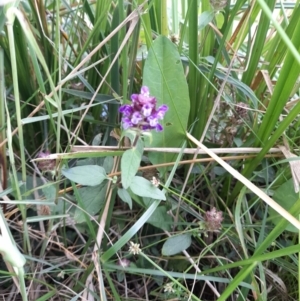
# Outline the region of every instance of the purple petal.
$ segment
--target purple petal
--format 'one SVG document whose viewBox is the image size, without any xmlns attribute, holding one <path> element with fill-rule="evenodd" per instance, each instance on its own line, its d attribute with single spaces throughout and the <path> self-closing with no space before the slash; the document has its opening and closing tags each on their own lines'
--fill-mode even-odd
<svg viewBox="0 0 300 301">
<path fill-rule="evenodd" d="M 130 116 L 132 114 L 133 110 L 133 108 L 129 105 L 123 105 L 119 108 L 119 112 L 123 114 L 125 116 Z"/>
<path fill-rule="evenodd" d="M 156 106 L 157 100 L 155 97 L 149 97 L 149 98 L 148 102 L 154 106 Z"/>
<path fill-rule="evenodd" d="M 38 153 L 37 158 L 45 158 L 49 156 L 51 154 L 50 151 L 44 151 L 46 152 L 40 151 L 42 152 Z"/>
<path fill-rule="evenodd" d="M 132 94 L 131 96 L 131 100 L 134 101 L 138 101 L 139 94 Z"/>
<path fill-rule="evenodd" d="M 163 129 L 162 125 L 158 123 L 156 126 L 156 128 L 155 128 L 157 132 L 159 132 L 163 131 Z"/>
<path fill-rule="evenodd" d="M 139 94 L 138 100 L 141 105 L 147 104 L 149 103 L 151 98 L 149 96 L 141 94 Z"/>
<path fill-rule="evenodd" d="M 146 124 L 142 126 L 142 130 L 148 130 L 152 129 L 152 126 L 151 128 L 149 124 Z"/>
<path fill-rule="evenodd" d="M 149 96 L 150 95 L 149 88 L 146 86 L 142 86 L 141 89 L 141 94 L 145 96 Z"/>
<path fill-rule="evenodd" d="M 135 112 L 132 114 L 131 121 L 132 123 L 136 125 L 137 124 L 141 121 L 142 121 L 143 117 L 142 116 L 139 112 Z"/>
<path fill-rule="evenodd" d="M 152 115 L 147 118 L 147 119 L 151 127 L 156 127 L 158 123 L 158 118 L 155 118 L 157 117 Z"/>
<path fill-rule="evenodd" d="M 145 104 L 145 106 L 144 104 L 141 110 L 142 114 L 146 117 L 150 116 L 152 112 L 153 106 L 149 104 Z"/>
<path fill-rule="evenodd" d="M 123 118 L 122 119 L 122 125 L 125 130 L 129 128 L 134 126 L 131 121 L 130 118 L 126 117 L 125 117 Z"/>
<path fill-rule="evenodd" d="M 161 105 L 157 110 L 159 111 L 163 111 L 164 112 L 168 111 L 168 109 L 169 109 L 167 105 L 163 104 L 165 105 Z"/>
<path fill-rule="evenodd" d="M 157 118 L 162 119 L 163 119 L 163 118 L 165 114 L 168 109 L 168 106 L 167 105 L 164 105 L 160 106 L 157 110 L 156 114 Z"/>
</svg>

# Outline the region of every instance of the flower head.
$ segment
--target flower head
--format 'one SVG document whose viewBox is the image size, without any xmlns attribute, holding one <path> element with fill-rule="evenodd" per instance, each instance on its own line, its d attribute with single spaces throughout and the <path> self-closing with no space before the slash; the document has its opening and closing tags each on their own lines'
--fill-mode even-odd
<svg viewBox="0 0 300 301">
<path fill-rule="evenodd" d="M 163 105 L 158 108 L 156 108 L 157 101 L 155 97 L 150 96 L 150 92 L 148 86 L 142 86 L 140 94 L 132 94 L 131 97 L 132 105 L 123 105 L 119 108 L 119 112 L 123 114 L 122 121 L 122 125 L 124 129 L 133 128 L 144 130 L 152 130 L 154 129 L 159 132 L 163 130 L 163 126 L 158 121 L 163 119 L 165 114 L 168 109 L 168 105 Z"/>
<path fill-rule="evenodd" d="M 159 187 L 160 183 L 160 181 L 154 176 L 153 176 L 151 181 L 150 181 L 152 184 L 153 185 L 156 187 Z"/>
<path fill-rule="evenodd" d="M 119 110 L 123 115 L 124 116 L 131 116 L 131 115 L 133 112 L 133 108 L 129 105 L 125 105 L 121 106 Z"/>
<path fill-rule="evenodd" d="M 123 259 L 119 259 L 118 261 L 118 265 L 122 266 L 124 268 L 129 267 L 130 263 L 130 261 L 128 259 L 124 258 Z"/>
<path fill-rule="evenodd" d="M 51 171 L 55 170 L 56 165 L 56 161 L 54 160 L 42 160 L 37 162 L 39 163 L 37 164 L 39 168 L 42 172 Z M 48 151 L 42 152 L 38 153 L 37 158 L 48 158 L 51 153 Z"/>
<path fill-rule="evenodd" d="M 132 255 L 137 255 L 141 252 L 140 245 L 131 241 L 130 242 L 129 253 L 134 254 Z"/>
<path fill-rule="evenodd" d="M 221 227 L 221 223 L 223 220 L 223 214 L 221 211 L 217 211 L 215 207 L 214 206 L 211 210 L 206 212 L 205 217 L 205 226 L 207 230 L 211 231 L 215 231 L 220 229 Z"/>
<path fill-rule="evenodd" d="M 164 292 L 169 293 L 174 293 L 175 291 L 175 289 L 173 287 L 174 283 L 170 282 L 166 284 L 165 284 L 164 288 Z"/>
</svg>

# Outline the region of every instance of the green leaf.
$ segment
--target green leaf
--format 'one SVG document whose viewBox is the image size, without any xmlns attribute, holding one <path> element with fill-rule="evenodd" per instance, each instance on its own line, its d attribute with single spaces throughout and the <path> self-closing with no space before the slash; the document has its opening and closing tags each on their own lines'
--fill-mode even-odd
<svg viewBox="0 0 300 301">
<path fill-rule="evenodd" d="M 188 248 L 191 244 L 191 234 L 187 233 L 186 233 L 184 234 L 183 234 L 175 236 L 168 238 L 166 242 L 164 244 L 162 250 L 162 255 L 167 256 L 171 256 L 179 253 Z"/>
<path fill-rule="evenodd" d="M 68 212 L 68 214 L 73 214 L 70 212 L 75 212 L 76 209 L 72 203 L 67 202 L 62 198 L 58 198 L 57 200 L 57 204 L 55 205 L 51 211 L 52 214 L 62 215 Z"/>
<path fill-rule="evenodd" d="M 154 186 L 151 182 L 144 178 L 139 176 L 135 176 L 133 179 L 131 185 L 130 183 L 130 188 L 132 192 L 139 196 L 145 197 L 149 197 L 153 199 L 162 200 L 166 200 L 165 194 L 161 190 Z"/>
<path fill-rule="evenodd" d="M 224 23 L 224 17 L 223 13 L 219 12 L 217 13 L 216 13 L 215 17 L 218 29 L 221 29 Z"/>
<path fill-rule="evenodd" d="M 140 164 L 143 152 L 143 145 L 139 138 L 137 142 L 136 146 L 131 149 L 126 150 L 122 156 L 121 161 L 121 179 L 123 188 L 127 189 L 130 185 L 140 166 Z"/>
<path fill-rule="evenodd" d="M 121 199 L 124 202 L 128 204 L 130 209 L 132 209 L 132 200 L 129 193 L 128 193 L 126 189 L 118 189 L 118 195 Z"/>
<path fill-rule="evenodd" d="M 79 184 L 89 186 L 95 186 L 101 184 L 107 177 L 106 173 L 103 167 L 95 165 L 87 165 L 83 166 L 79 166 L 68 169 L 64 169 L 62 170 L 62 174 L 67 178 L 72 181 Z"/>
<path fill-rule="evenodd" d="M 26 183 L 14 183 L 14 181 L 12 177 L 11 176 L 8 180 L 8 187 L 12 185 L 13 189 L 17 184 L 20 188 L 20 190 L 22 193 L 26 198 L 27 199 L 35 199 L 34 194 L 35 187 L 39 187 L 43 185 L 44 183 L 40 177 L 36 177 L 35 180 L 33 176 L 27 175 L 26 178 Z M 20 181 L 22 181 L 22 174 L 19 172 L 17 172 L 17 179 Z M 14 197 L 16 199 L 18 199 L 18 197 L 14 188 L 13 190 L 11 193 Z M 43 191 L 38 191 L 41 192 Z"/>
<path fill-rule="evenodd" d="M 105 158 L 103 164 L 103 168 L 105 169 L 106 173 L 110 173 L 111 172 L 113 167 L 114 161 L 112 156 L 108 156 L 106 157 Z"/>
<path fill-rule="evenodd" d="M 110 95 L 100 94 L 94 95 L 94 93 L 77 90 L 71 89 L 62 89 L 62 91 L 71 95 L 73 95 L 77 97 L 90 100 L 93 97 L 95 97 L 94 101 L 94 102 L 107 103 L 109 103 L 107 102 L 117 104 L 119 103 L 114 97 Z"/>
<path fill-rule="evenodd" d="M 299 65 L 290 51 L 288 51 L 286 57 L 280 70 L 280 73 L 270 100 L 268 104 L 267 110 L 264 116 L 263 120 L 258 129 L 257 138 L 257 145 L 264 145 L 269 138 L 275 127 L 281 114 L 283 109 L 290 97 L 295 84 L 299 77 Z M 295 32 L 292 38 L 292 41 L 295 47 L 300 51 L 300 40 L 297 36 L 300 29 L 300 20 L 295 28 Z"/>
<path fill-rule="evenodd" d="M 78 111 L 83 111 L 84 109 L 93 107 L 99 105 L 99 103 L 93 103 L 95 104 L 85 105 L 66 110 L 61 111 L 61 113 L 60 114 L 64 116 L 69 114 L 71 115 Z M 37 122 L 50 119 L 50 115 L 48 114 L 45 115 L 29 117 L 22 119 L 22 123 L 23 125 L 25 124 Z M 58 117 L 58 113 L 53 113 L 52 115 L 51 113 L 51 118 L 53 118 Z"/>
<path fill-rule="evenodd" d="M 279 187 L 280 188 L 277 188 L 273 196 L 273 199 L 286 210 L 289 211 L 295 203 L 299 202 L 300 204 L 299 196 L 296 192 L 295 194 L 294 188 L 293 179 L 290 179 Z M 276 225 L 282 220 L 282 216 L 277 213 L 276 211 L 269 207 L 269 214 L 271 218 L 272 224 Z M 298 233 L 298 229 L 292 225 L 290 223 L 286 228 L 286 230 L 293 232 Z M 297 218 L 297 215 L 294 216 Z"/>
<path fill-rule="evenodd" d="M 137 221 L 135 221 L 131 228 L 125 233 L 121 236 L 119 240 L 104 253 L 101 257 L 102 263 L 106 262 L 113 256 L 131 239 L 146 222 L 147 220 L 152 214 L 158 206 L 159 206 L 160 202 L 159 200 L 154 200 L 152 204 L 149 207 Z"/>
<path fill-rule="evenodd" d="M 171 229 L 172 219 L 170 215 L 168 213 L 167 215 L 167 210 L 165 206 L 161 206 L 157 208 L 147 221 L 147 222 L 155 227 L 159 228 L 163 230 L 170 231 Z"/>
<path fill-rule="evenodd" d="M 214 13 L 213 11 L 209 12 L 210 11 L 205 11 L 199 16 L 198 23 L 198 29 L 201 30 L 205 28 L 209 23 L 210 22 L 212 21 L 214 17 Z"/>
<path fill-rule="evenodd" d="M 101 184 L 96 186 L 88 187 L 82 187 L 78 189 L 79 194 L 81 199 L 84 204 L 84 208 L 81 208 L 77 207 L 74 214 L 74 220 L 79 223 L 85 222 L 86 218 L 86 213 L 82 210 L 86 210 L 85 211 L 92 216 L 93 216 L 99 212 L 102 208 L 105 202 L 105 198 L 107 183 L 103 183 Z"/>
<path fill-rule="evenodd" d="M 42 187 L 42 190 L 44 194 L 46 199 L 49 200 L 55 200 L 56 198 L 56 188 L 55 184 L 50 184 L 52 185 L 49 185 Z"/>
<path fill-rule="evenodd" d="M 181 147 L 185 139 L 185 135 L 189 114 L 190 106 L 188 88 L 181 60 L 177 49 L 173 43 L 166 37 L 160 35 L 153 43 L 153 47 L 150 48 L 148 57 L 145 63 L 143 77 L 143 84 L 149 87 L 150 94 L 157 98 L 158 105 L 166 104 L 169 108 L 162 122 L 164 130 L 158 133 L 153 130 L 152 143 L 147 142 L 150 147 Z M 154 164 L 165 163 L 175 161 L 176 154 L 158 153 L 149 153 L 149 159 Z M 165 171 L 166 169 L 161 168 L 160 171 Z"/>
<path fill-rule="evenodd" d="M 94 146 L 99 146 L 101 143 L 102 137 L 102 133 L 97 134 L 93 139 L 92 144 Z"/>
<path fill-rule="evenodd" d="M 151 205 L 155 200 L 150 197 L 143 197 L 142 199 L 144 204 L 146 207 L 147 208 L 151 206 Z"/>
</svg>

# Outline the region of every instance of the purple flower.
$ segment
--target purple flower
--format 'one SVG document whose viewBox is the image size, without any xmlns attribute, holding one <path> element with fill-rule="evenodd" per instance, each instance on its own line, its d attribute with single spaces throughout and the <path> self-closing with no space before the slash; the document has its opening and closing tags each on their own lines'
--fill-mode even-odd
<svg viewBox="0 0 300 301">
<path fill-rule="evenodd" d="M 51 155 L 50 150 L 49 152 L 48 150 L 44 152 L 42 151 L 38 153 L 37 158 L 45 158 L 49 157 L 50 153 Z"/>
<path fill-rule="evenodd" d="M 136 125 L 143 120 L 143 117 L 140 112 L 137 111 L 133 113 L 131 118 L 131 122 Z"/>
<path fill-rule="evenodd" d="M 119 112 L 120 112 L 125 116 L 130 116 L 133 112 L 133 108 L 129 105 L 124 105 L 119 108 Z"/>
<path fill-rule="evenodd" d="M 147 96 L 151 95 L 150 94 L 149 88 L 146 86 L 142 86 L 141 89 L 141 94 Z"/>
<path fill-rule="evenodd" d="M 148 103 L 148 104 L 143 105 L 142 110 L 141 108 L 142 113 L 145 117 L 149 117 L 151 115 L 153 108 L 153 106 L 152 105 Z"/>
<path fill-rule="evenodd" d="M 168 109 L 168 105 L 163 105 L 157 108 L 156 107 L 157 102 L 156 97 L 150 96 L 150 92 L 148 86 L 142 86 L 140 94 L 131 94 L 132 105 L 123 105 L 119 108 L 119 112 L 123 114 L 122 121 L 122 125 L 124 129 L 133 128 L 144 130 L 151 130 L 162 131 L 163 129 L 162 125 L 158 122 L 164 118 L 164 116 Z"/>
<path fill-rule="evenodd" d="M 44 160 L 38 161 L 37 165 L 41 171 L 45 172 L 46 171 L 51 171 L 55 170 L 56 164 L 56 160 L 54 159 L 52 160 Z M 37 154 L 37 158 L 48 158 L 51 153 L 48 150 L 44 152 L 42 151 Z"/>
<path fill-rule="evenodd" d="M 125 258 L 121 259 L 118 260 L 118 265 L 124 268 L 129 267 L 130 264 L 130 260 L 129 260 Z"/>
<path fill-rule="evenodd" d="M 158 123 L 155 128 L 157 132 L 159 132 L 163 131 L 163 126 L 162 128 L 161 124 Z"/>
<path fill-rule="evenodd" d="M 125 130 L 131 127 L 134 127 L 134 124 L 132 123 L 130 118 L 128 117 L 123 117 L 122 120 L 123 127 Z"/>
<path fill-rule="evenodd" d="M 147 119 L 151 127 L 156 127 L 158 123 L 158 118 L 154 115 L 152 115 L 147 118 Z"/>
<path fill-rule="evenodd" d="M 223 219 L 223 214 L 221 211 L 217 211 L 217 210 L 214 206 L 211 210 L 206 212 L 205 215 L 205 226 L 208 231 L 215 231 L 219 230 L 222 226 L 221 224 L 224 218 Z"/>
<path fill-rule="evenodd" d="M 132 94 L 131 96 L 131 100 L 134 102 L 138 102 L 139 98 L 139 94 Z"/>
<path fill-rule="evenodd" d="M 159 119 L 163 119 L 163 118 L 165 114 L 168 109 L 169 108 L 165 105 L 163 105 L 159 107 L 156 114 L 157 114 L 157 118 Z"/>
</svg>

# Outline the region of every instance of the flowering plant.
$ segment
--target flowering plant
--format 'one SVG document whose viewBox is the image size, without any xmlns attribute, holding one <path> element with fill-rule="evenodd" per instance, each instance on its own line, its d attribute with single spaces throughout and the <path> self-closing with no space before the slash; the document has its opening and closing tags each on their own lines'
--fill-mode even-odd
<svg viewBox="0 0 300 301">
<path fill-rule="evenodd" d="M 150 96 L 149 88 L 146 86 L 142 86 L 140 94 L 132 94 L 131 99 L 133 104 L 129 105 L 123 105 L 119 108 L 119 112 L 123 114 L 122 121 L 122 125 L 125 130 L 129 128 L 133 128 L 141 130 L 150 130 L 154 129 L 159 132 L 163 130 L 162 126 L 159 122 L 159 120 L 162 120 L 165 114 L 168 109 L 168 105 L 163 105 L 157 108 L 156 109 L 157 101 L 154 96 Z"/>
<path fill-rule="evenodd" d="M 38 161 L 38 166 L 41 171 L 44 172 L 50 171 L 51 172 L 55 171 L 56 164 L 56 160 L 55 159 L 53 160 L 44 160 Z M 39 159 L 45 158 L 47 159 L 51 153 L 48 150 L 44 152 L 42 151 L 38 153 L 37 158 L 41 158 Z"/>
<path fill-rule="evenodd" d="M 124 130 L 133 130 L 134 133 L 127 131 L 123 134 L 130 139 L 132 143 L 132 147 L 124 151 L 121 160 L 121 181 L 123 189 L 119 195 L 122 199 L 131 199 L 129 195 L 126 191 L 129 187 L 133 193 L 146 198 L 145 191 L 152 192 L 146 195 L 155 198 L 165 200 L 165 194 L 156 186 L 146 179 L 136 175 L 141 163 L 145 143 L 142 136 L 146 134 L 145 131 L 154 130 L 161 132 L 163 128 L 159 121 L 163 119 L 165 114 L 169 108 L 167 105 L 162 105 L 157 108 L 157 99 L 151 95 L 148 86 L 142 86 L 140 93 L 131 95 L 131 99 L 132 103 L 123 105 L 119 109 L 119 111 L 122 115 L 122 126 Z M 123 195 L 126 194 L 126 198 Z"/>
</svg>

